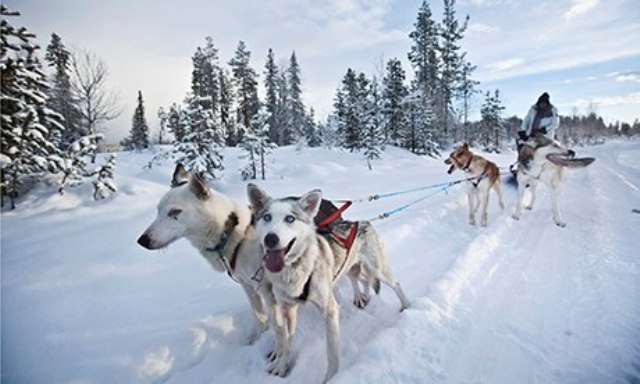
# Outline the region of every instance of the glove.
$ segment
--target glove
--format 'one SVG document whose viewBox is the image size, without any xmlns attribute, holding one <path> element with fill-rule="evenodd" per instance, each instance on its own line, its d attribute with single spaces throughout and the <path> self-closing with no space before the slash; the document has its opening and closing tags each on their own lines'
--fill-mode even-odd
<svg viewBox="0 0 640 384">
<path fill-rule="evenodd" d="M 520 139 L 520 140 L 525 141 L 528 139 L 527 135 L 525 131 L 519 131 L 517 132 Z"/>
<path fill-rule="evenodd" d="M 545 135 L 547 134 L 547 130 L 546 127 L 540 127 L 538 130 L 538 132 L 543 134 Z"/>
</svg>

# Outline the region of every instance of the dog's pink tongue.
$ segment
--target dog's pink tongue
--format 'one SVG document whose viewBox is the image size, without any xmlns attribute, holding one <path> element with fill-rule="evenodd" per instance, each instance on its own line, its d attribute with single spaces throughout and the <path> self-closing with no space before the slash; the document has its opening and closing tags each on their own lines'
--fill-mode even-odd
<svg viewBox="0 0 640 384">
<path fill-rule="evenodd" d="M 280 272 L 284 268 L 285 262 L 285 248 L 280 250 L 267 250 L 266 254 L 264 257 L 265 265 L 268 270 L 274 273 Z"/>
</svg>

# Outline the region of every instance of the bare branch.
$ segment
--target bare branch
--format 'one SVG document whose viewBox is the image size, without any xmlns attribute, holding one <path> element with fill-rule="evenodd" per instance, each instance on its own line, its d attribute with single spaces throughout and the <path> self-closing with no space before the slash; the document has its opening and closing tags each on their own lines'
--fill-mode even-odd
<svg viewBox="0 0 640 384">
<path fill-rule="evenodd" d="M 106 63 L 97 55 L 83 49 L 75 49 L 71 54 L 71 66 L 73 74 L 72 85 L 80 104 L 80 108 L 86 129 L 88 134 L 95 134 L 97 130 L 97 123 L 101 121 L 106 121 L 111 120 L 117 117 L 121 114 L 121 110 L 118 105 L 118 100 L 117 95 L 106 89 L 106 82 L 108 75 L 108 69 Z"/>
</svg>

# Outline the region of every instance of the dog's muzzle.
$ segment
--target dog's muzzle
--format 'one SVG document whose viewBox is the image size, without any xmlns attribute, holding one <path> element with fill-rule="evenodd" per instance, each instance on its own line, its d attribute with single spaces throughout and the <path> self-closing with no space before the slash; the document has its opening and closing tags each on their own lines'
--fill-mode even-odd
<svg viewBox="0 0 640 384">
<path fill-rule="evenodd" d="M 284 268 L 286 255 L 287 255 L 293 246 L 295 239 L 291 240 L 288 245 L 284 248 L 277 249 L 280 240 L 276 234 L 270 233 L 265 236 L 264 242 L 266 250 L 263 260 L 266 268 L 271 272 L 276 273 L 280 272 Z"/>
</svg>

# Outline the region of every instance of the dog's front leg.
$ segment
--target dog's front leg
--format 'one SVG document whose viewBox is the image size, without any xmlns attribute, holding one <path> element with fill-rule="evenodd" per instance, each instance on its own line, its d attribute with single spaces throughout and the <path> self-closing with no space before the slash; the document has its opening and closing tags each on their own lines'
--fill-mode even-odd
<svg viewBox="0 0 640 384">
<path fill-rule="evenodd" d="M 288 374 L 290 362 L 290 340 L 291 340 L 285 318 L 283 314 L 283 307 L 279 304 L 275 304 L 272 308 L 272 321 L 276 339 L 276 345 L 273 351 L 268 354 L 268 358 L 273 362 L 267 371 L 274 376 L 284 377 Z"/>
<path fill-rule="evenodd" d="M 332 293 L 330 293 L 325 308 L 320 308 L 325 318 L 327 333 L 327 349 L 328 367 L 324 382 L 328 382 L 339 370 L 339 340 L 340 336 L 339 321 L 339 307 Z M 329 292 L 331 292 L 331 288 L 329 288 Z"/>
<path fill-rule="evenodd" d="M 550 184 L 553 215 L 554 222 L 560 227 L 562 228 L 566 226 L 566 223 L 562 219 L 560 213 L 558 200 L 560 191 L 559 186 L 553 180 Z"/>
<path fill-rule="evenodd" d="M 253 331 L 247 340 L 248 344 L 252 344 L 259 339 L 262 334 L 268 327 L 268 316 L 264 309 L 263 302 L 261 297 L 252 287 L 242 283 L 243 290 L 247 296 L 253 312 L 255 325 Z"/>
<path fill-rule="evenodd" d="M 519 220 L 521 213 L 524 195 L 526 189 L 526 185 L 527 179 L 526 181 L 524 177 L 520 177 L 520 173 L 518 176 L 518 193 L 515 210 L 514 214 L 512 216 L 514 219 Z"/>
<path fill-rule="evenodd" d="M 536 181 L 532 181 L 529 183 L 530 199 L 529 203 L 528 204 L 525 208 L 527 210 L 532 210 L 536 199 L 536 190 L 538 183 L 537 179 Z"/>
</svg>

